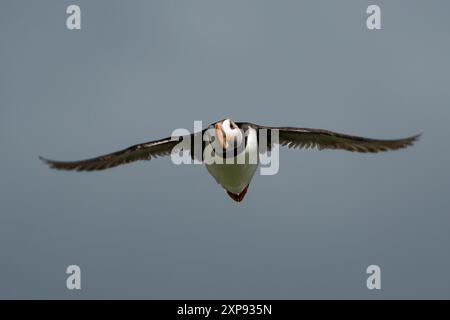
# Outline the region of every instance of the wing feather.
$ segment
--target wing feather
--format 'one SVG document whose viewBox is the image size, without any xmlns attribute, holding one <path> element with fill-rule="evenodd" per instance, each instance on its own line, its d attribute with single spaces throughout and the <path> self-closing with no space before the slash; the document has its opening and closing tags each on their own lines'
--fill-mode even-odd
<svg viewBox="0 0 450 320">
<path fill-rule="evenodd" d="M 55 161 L 40 157 L 39 158 L 51 168 L 63 170 L 88 171 L 94 171 L 103 170 L 139 160 L 150 160 L 157 157 L 169 155 L 175 146 L 180 142 L 182 138 L 186 138 L 190 136 L 186 136 L 184 137 L 172 138 L 170 137 L 158 140 L 135 145 L 125 149 L 93 158 L 77 161 Z"/>
<path fill-rule="evenodd" d="M 279 144 L 288 148 L 309 149 L 317 148 L 318 150 L 329 149 L 339 149 L 353 152 L 370 153 L 375 153 L 401 149 L 413 145 L 419 138 L 421 134 L 399 139 L 375 139 L 339 133 L 327 130 L 307 128 L 285 127 L 270 127 L 247 123 L 257 129 L 278 130 L 279 134 Z"/>
</svg>

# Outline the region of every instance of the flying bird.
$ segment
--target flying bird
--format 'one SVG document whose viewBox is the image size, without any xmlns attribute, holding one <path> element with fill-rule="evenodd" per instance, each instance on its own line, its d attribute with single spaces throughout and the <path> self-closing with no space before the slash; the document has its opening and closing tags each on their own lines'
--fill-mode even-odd
<svg viewBox="0 0 450 320">
<path fill-rule="evenodd" d="M 95 171 L 108 169 L 124 164 L 140 160 L 150 160 L 157 157 L 170 155 L 181 150 L 190 152 L 191 157 L 204 163 L 208 171 L 234 201 L 240 202 L 244 199 L 251 181 L 260 163 L 258 154 L 272 149 L 275 144 L 298 149 L 338 149 L 355 152 L 368 153 L 374 153 L 401 149 L 411 145 L 418 139 L 420 135 L 416 135 L 405 138 L 388 140 L 374 139 L 350 135 L 319 129 L 288 127 L 276 127 L 266 126 L 245 122 L 235 122 L 229 118 L 215 122 L 201 131 L 182 136 L 169 137 L 135 145 L 119 151 L 89 159 L 77 161 L 56 161 L 38 157 L 51 168 L 63 170 L 88 171 Z"/>
</svg>

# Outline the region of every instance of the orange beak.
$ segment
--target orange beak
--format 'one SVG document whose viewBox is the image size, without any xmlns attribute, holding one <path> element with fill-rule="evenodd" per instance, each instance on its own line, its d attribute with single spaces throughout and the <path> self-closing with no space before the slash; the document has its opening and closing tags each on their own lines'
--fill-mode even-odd
<svg viewBox="0 0 450 320">
<path fill-rule="evenodd" d="M 215 126 L 215 132 L 217 139 L 218 137 L 219 142 L 223 149 L 226 149 L 228 144 L 227 143 L 224 138 L 224 132 L 222 131 L 222 127 L 221 123 L 216 123 Z"/>
</svg>

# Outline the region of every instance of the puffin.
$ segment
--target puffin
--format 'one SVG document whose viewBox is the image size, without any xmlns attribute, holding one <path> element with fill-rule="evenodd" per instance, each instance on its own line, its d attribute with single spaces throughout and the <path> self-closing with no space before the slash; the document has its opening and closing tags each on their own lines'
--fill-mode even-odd
<svg viewBox="0 0 450 320">
<path fill-rule="evenodd" d="M 38 156 L 41 160 L 51 168 L 60 170 L 79 171 L 97 171 L 104 170 L 140 160 L 150 160 L 154 158 L 171 155 L 178 155 L 185 152 L 189 153 L 189 158 L 205 165 L 208 172 L 225 190 L 231 199 L 240 203 L 245 197 L 252 179 L 260 163 L 260 154 L 266 152 L 272 152 L 274 146 L 284 146 L 294 149 L 316 149 L 320 150 L 329 149 L 363 153 L 375 153 L 401 149 L 412 145 L 417 141 L 421 134 L 398 139 L 375 139 L 339 133 L 321 129 L 265 126 L 247 122 L 235 122 L 231 119 L 227 118 L 211 124 L 203 130 L 185 135 L 173 136 L 134 145 L 122 150 L 92 158 L 76 161 L 57 161 Z"/>
</svg>

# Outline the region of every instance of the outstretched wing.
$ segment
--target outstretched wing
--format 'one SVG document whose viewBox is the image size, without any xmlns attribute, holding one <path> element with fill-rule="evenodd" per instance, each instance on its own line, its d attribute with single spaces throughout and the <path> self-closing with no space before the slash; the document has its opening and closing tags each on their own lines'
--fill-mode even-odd
<svg viewBox="0 0 450 320">
<path fill-rule="evenodd" d="M 320 150 L 325 149 L 340 149 L 355 152 L 360 152 L 364 153 L 368 152 L 373 153 L 385 151 L 401 149 L 411 145 L 420 138 L 420 134 L 404 138 L 386 140 L 378 139 L 374 139 L 338 133 L 320 129 L 285 127 L 270 127 L 251 124 L 250 125 L 258 129 L 274 130 L 278 130 L 279 134 L 279 144 L 291 148 L 298 148 L 311 149 L 316 148 Z"/>
<path fill-rule="evenodd" d="M 135 145 L 125 149 L 112 153 L 89 159 L 77 161 L 57 161 L 46 159 L 40 156 L 39 158 L 51 168 L 63 170 L 92 171 L 102 170 L 118 166 L 124 164 L 140 160 L 150 160 L 150 159 L 162 156 L 170 155 L 175 146 L 177 146 L 183 139 L 189 139 L 187 143 L 183 143 L 183 151 L 189 151 L 195 136 L 202 133 L 200 132 L 190 135 L 172 138 L 170 137 L 158 140 Z"/>
</svg>

